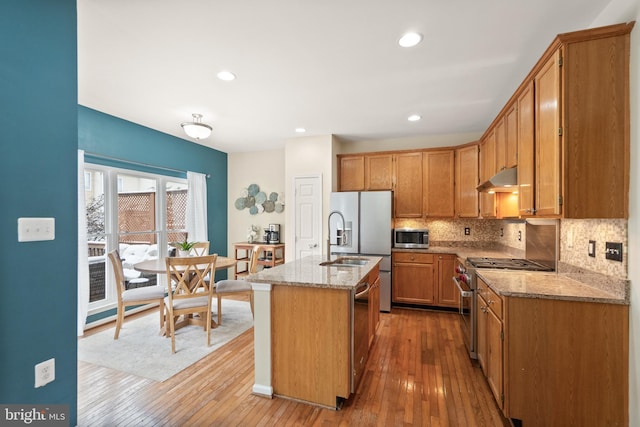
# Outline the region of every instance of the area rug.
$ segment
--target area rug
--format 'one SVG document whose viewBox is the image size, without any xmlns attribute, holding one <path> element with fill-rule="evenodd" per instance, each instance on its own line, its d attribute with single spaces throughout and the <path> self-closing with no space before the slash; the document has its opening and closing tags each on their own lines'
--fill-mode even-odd
<svg viewBox="0 0 640 427">
<path fill-rule="evenodd" d="M 78 340 L 78 360 L 87 362 L 162 382 L 191 365 L 241 334 L 254 325 L 249 303 L 228 299 L 222 299 L 222 324 L 211 330 L 211 347 L 206 347 L 206 335 L 202 326 L 190 325 L 176 330 L 176 353 L 171 353 L 171 340 L 159 334 L 159 317 L 157 309 L 145 316 L 132 320 L 125 320 L 120 332 L 118 340 L 113 339 L 114 327 L 90 336 Z M 216 319 L 217 315 L 214 308 L 213 318 Z"/>
</svg>

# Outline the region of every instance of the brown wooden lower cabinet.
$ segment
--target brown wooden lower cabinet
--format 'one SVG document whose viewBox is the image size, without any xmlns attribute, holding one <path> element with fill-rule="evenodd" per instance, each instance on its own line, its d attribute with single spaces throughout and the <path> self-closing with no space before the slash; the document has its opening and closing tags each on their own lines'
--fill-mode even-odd
<svg viewBox="0 0 640 427">
<path fill-rule="evenodd" d="M 523 426 L 628 426 L 628 321 L 629 309 L 627 305 L 551 299 L 496 296 L 480 278 L 478 284 L 478 320 L 478 357 L 496 401 L 506 417 L 521 420 Z"/>
<path fill-rule="evenodd" d="M 394 252 L 392 256 L 393 264 L 393 274 L 392 301 L 396 303 L 448 307 L 457 307 L 459 302 L 459 295 L 452 280 L 456 258 L 454 254 L 437 254 L 406 251 L 408 252 Z"/>
</svg>

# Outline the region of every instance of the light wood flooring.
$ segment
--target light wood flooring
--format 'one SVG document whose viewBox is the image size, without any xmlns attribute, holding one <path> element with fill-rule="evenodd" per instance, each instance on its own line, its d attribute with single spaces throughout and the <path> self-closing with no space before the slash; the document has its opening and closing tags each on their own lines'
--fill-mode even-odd
<svg viewBox="0 0 640 427">
<path fill-rule="evenodd" d="M 268 399 L 251 394 L 254 379 L 253 356 L 253 328 L 183 371 L 162 383 L 79 361 L 78 366 L 78 425 L 83 427 L 94 426 L 406 426 L 509 426 L 509 422 L 502 417 L 479 367 L 467 356 L 456 313 L 401 309 L 394 308 L 391 314 L 381 313 L 381 322 L 363 379 L 355 396 L 339 412 L 281 398 Z"/>
</svg>

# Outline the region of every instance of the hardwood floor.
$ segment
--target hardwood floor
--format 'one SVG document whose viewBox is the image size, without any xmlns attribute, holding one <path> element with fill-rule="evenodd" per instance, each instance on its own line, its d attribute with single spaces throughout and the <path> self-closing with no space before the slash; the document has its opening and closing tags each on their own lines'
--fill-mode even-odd
<svg viewBox="0 0 640 427">
<path fill-rule="evenodd" d="M 78 366 L 78 426 L 84 426 L 297 426 L 509 426 L 509 422 L 502 417 L 479 367 L 469 358 L 463 343 L 456 313 L 395 309 L 390 313 L 381 313 L 381 323 L 363 379 L 355 396 L 339 412 L 281 398 L 268 399 L 250 394 L 254 379 L 253 356 L 253 328 L 175 376 L 162 383 L 79 361 Z"/>
</svg>

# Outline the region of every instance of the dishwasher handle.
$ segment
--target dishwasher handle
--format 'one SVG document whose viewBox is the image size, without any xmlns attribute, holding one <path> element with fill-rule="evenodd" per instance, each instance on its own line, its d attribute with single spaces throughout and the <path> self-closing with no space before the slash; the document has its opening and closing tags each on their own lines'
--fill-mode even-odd
<svg viewBox="0 0 640 427">
<path fill-rule="evenodd" d="M 369 283 L 367 282 L 359 287 L 356 291 L 354 298 L 357 300 L 360 299 L 364 299 L 366 296 L 370 291 L 371 287 Z M 363 291 L 357 292 L 357 290 L 362 289 L 360 288 L 365 287 L 365 289 Z"/>
<path fill-rule="evenodd" d="M 452 277 L 453 280 L 460 293 L 461 297 L 466 298 L 472 297 L 473 295 L 473 291 L 471 290 L 467 291 L 463 290 L 460 284 L 458 279 L 456 277 Z"/>
</svg>

